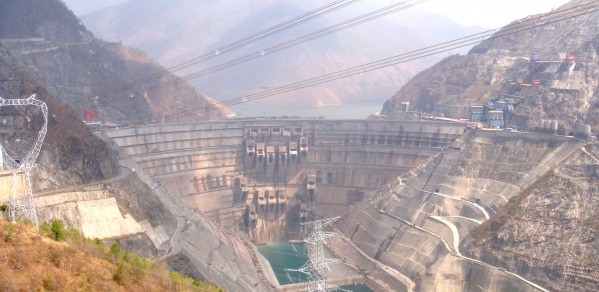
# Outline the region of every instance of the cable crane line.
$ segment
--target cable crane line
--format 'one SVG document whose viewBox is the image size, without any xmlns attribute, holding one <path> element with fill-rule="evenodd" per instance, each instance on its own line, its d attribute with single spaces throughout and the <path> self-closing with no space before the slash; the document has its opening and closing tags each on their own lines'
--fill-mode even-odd
<svg viewBox="0 0 599 292">
<path fill-rule="evenodd" d="M 148 88 L 145 90 L 155 89 L 177 84 L 185 81 L 194 79 L 232 67 L 276 52 L 294 47 L 303 43 L 323 37 L 382 17 L 396 12 L 410 8 L 416 5 L 431 0 L 419 0 L 412 3 L 405 4 L 405 2 L 393 4 L 385 7 L 365 14 L 319 30 L 310 33 L 278 44 L 246 55 L 221 64 L 210 67 L 201 71 L 195 72 L 174 80 L 166 84 L 156 85 Z M 115 97 L 104 102 L 105 105 L 109 104 L 119 97 Z"/>
<path fill-rule="evenodd" d="M 291 19 L 252 34 L 241 39 L 216 49 L 173 66 L 167 68 L 161 72 L 151 75 L 122 87 L 106 91 L 98 95 L 109 95 L 118 93 L 129 90 L 132 86 L 143 84 L 161 77 L 186 68 L 203 61 L 217 57 L 223 54 L 248 45 L 267 37 L 287 30 L 301 24 L 330 13 L 363 0 L 337 0 L 330 3 L 310 11 Z"/>
<path fill-rule="evenodd" d="M 243 103 L 297 90 L 308 87 L 341 79 L 386 67 L 410 61 L 476 44 L 486 40 L 501 38 L 510 35 L 574 18 L 596 12 L 599 8 L 597 5 L 582 4 L 578 6 L 568 9 L 550 13 L 540 16 L 524 20 L 524 21 L 506 26 L 501 29 L 494 29 L 449 41 L 417 50 L 346 69 L 278 87 L 241 97 L 231 99 L 221 102 L 217 105 L 208 105 L 166 115 L 156 118 L 143 119 L 132 121 L 133 124 L 142 124 L 152 122 L 156 122 L 157 120 L 168 121 L 194 115 L 229 106 Z M 539 24 L 534 24 L 543 18 L 545 21 Z"/>
</svg>

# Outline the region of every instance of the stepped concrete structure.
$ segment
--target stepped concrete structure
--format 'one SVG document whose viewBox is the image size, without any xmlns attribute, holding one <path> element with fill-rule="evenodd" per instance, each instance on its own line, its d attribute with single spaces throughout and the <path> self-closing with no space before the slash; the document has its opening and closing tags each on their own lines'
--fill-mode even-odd
<svg viewBox="0 0 599 292">
<path fill-rule="evenodd" d="M 188 206 L 200 212 L 213 221 L 224 226 L 238 226 L 241 221 L 252 239 L 257 242 L 264 242 L 290 239 L 284 233 L 297 231 L 297 225 L 284 223 L 296 223 L 299 219 L 299 203 L 327 205 L 327 216 L 339 213 L 363 198 L 364 194 L 375 189 L 421 163 L 438 152 L 464 133 L 464 125 L 381 121 L 351 121 L 267 120 L 263 121 L 232 121 L 150 126 L 117 130 L 107 133 L 144 171 L 155 180 L 155 185 L 160 185 L 179 198 Z"/>
<path fill-rule="evenodd" d="M 430 122 L 343 120 L 241 120 L 138 126 L 104 133 L 126 155 L 130 165 L 148 185 L 171 200 L 173 213 L 191 219 L 186 227 L 178 226 L 170 240 L 203 275 L 229 289 L 294 290 L 291 286 L 281 288 L 253 244 L 302 238 L 304 232 L 299 223 L 323 217 L 343 216 L 334 227 L 348 238 L 330 240 L 329 251 L 345 261 L 375 290 L 412 291 L 545 290 L 542 286 L 527 278 L 536 271 L 509 271 L 471 257 L 465 247 L 472 239 L 469 233 L 477 226 L 490 218 L 513 197 L 530 188 L 571 154 L 579 150 L 582 142 L 571 138 L 537 134 L 482 130 L 468 131 L 463 124 Z M 348 273 L 347 280 L 360 278 L 354 273 Z"/>
</svg>

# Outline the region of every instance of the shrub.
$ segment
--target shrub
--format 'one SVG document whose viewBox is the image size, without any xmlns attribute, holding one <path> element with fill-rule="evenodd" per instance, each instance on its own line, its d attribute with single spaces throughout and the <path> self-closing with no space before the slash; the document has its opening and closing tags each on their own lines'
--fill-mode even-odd
<svg viewBox="0 0 599 292">
<path fill-rule="evenodd" d="M 121 249 L 118 243 L 114 242 L 116 243 L 112 243 L 109 248 L 111 254 L 116 258 L 120 255 L 122 250 Z"/>
<path fill-rule="evenodd" d="M 127 270 L 125 266 L 125 263 L 121 261 L 119 261 L 117 265 L 117 270 L 113 276 L 113 280 L 120 285 L 125 285 L 127 281 L 128 275 Z"/>
<path fill-rule="evenodd" d="M 191 283 L 191 285 L 202 288 L 205 286 L 205 283 L 194 278 L 189 277 L 185 276 L 185 279 Z"/>
<path fill-rule="evenodd" d="M 54 281 L 53 279 L 49 277 L 45 277 L 42 281 L 43 286 L 45 290 L 49 291 L 53 291 L 55 290 L 55 286 Z"/>
<path fill-rule="evenodd" d="M 51 223 L 51 229 L 50 227 L 51 233 L 51 237 L 55 239 L 56 240 L 64 240 L 65 236 L 65 228 L 64 223 L 60 220 L 52 220 Z"/>
<path fill-rule="evenodd" d="M 79 230 L 73 227 L 66 227 L 68 228 L 64 229 L 64 235 L 65 239 L 67 239 L 73 242 L 80 242 L 83 238 L 83 237 L 79 231 Z"/>
<path fill-rule="evenodd" d="M 16 231 L 15 227 L 11 224 L 5 224 L 3 230 L 3 238 L 4 242 L 9 242 L 13 241 L 16 235 Z"/>
<path fill-rule="evenodd" d="M 169 274 L 169 278 L 175 281 L 180 281 L 181 279 L 180 275 L 176 272 L 170 272 Z"/>
</svg>

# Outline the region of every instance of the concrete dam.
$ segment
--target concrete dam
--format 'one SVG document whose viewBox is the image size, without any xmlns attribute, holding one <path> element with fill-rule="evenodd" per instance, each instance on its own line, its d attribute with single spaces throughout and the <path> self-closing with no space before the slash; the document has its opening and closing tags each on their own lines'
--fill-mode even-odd
<svg viewBox="0 0 599 292">
<path fill-rule="evenodd" d="M 348 239 L 332 239 L 327 246 L 331 253 L 347 262 L 373 290 L 400 291 L 423 290 L 461 291 L 500 290 L 532 291 L 544 288 L 520 275 L 470 257 L 463 249 L 471 239 L 468 235 L 472 229 L 491 217 L 500 208 L 580 147 L 579 140 L 547 135 L 498 131 L 468 131 L 462 124 L 430 122 L 346 120 L 284 120 L 240 120 L 141 126 L 105 133 L 122 151 L 151 188 L 166 193 L 186 208 L 181 216 L 198 218 L 195 226 L 178 228 L 170 239 L 180 241 L 179 249 L 202 274 L 230 290 L 285 290 L 284 286 L 279 286 L 266 261 L 257 251 L 254 244 L 302 238 L 305 234 L 299 223 L 323 217 L 342 216 L 334 227 Z M 520 273 L 535 273 L 529 270 Z"/>
<path fill-rule="evenodd" d="M 360 121 L 314 121 L 269 120 L 265 121 L 234 121 L 140 127 L 109 132 L 110 137 L 133 158 L 144 171 L 189 206 L 222 226 L 244 226 L 254 242 L 278 241 L 293 238 L 284 234 L 298 224 L 293 224 L 305 219 L 305 212 L 317 205 L 326 205 L 326 216 L 339 214 L 363 198 L 364 194 L 381 186 L 424 161 L 452 142 L 463 133 L 463 126 L 409 123 Z"/>
</svg>

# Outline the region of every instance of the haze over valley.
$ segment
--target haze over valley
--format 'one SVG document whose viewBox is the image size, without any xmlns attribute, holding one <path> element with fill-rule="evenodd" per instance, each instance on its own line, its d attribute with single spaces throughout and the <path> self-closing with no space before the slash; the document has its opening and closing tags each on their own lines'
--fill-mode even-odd
<svg viewBox="0 0 599 292">
<path fill-rule="evenodd" d="M 113 0 L 109 1 L 57 0 L 0 0 L 0 290 L 181 291 L 414 291 L 596 291 L 599 284 L 599 62 L 599 1 L 532 1 L 348 0 L 324 1 L 224 0 Z"/>
<path fill-rule="evenodd" d="M 353 4 L 277 34 L 177 72 L 178 76 L 185 76 L 243 56 L 265 54 L 253 60 L 211 74 L 187 79 L 201 92 L 219 100 L 226 100 L 246 95 L 377 60 L 480 31 L 481 27 L 465 27 L 450 20 L 417 8 L 401 11 L 316 39 L 303 42 L 284 50 L 271 52 L 268 48 L 359 16 L 384 7 L 389 4 L 369 2 Z M 219 1 L 216 6 L 197 5 L 192 1 L 177 1 L 168 5 L 158 2 L 144 5 L 143 11 L 138 9 L 144 1 L 138 0 L 107 8 L 82 16 L 83 21 L 97 36 L 107 40 L 120 41 L 127 45 L 140 48 L 165 66 L 169 67 L 216 50 L 245 36 L 300 15 L 321 5 L 318 1 L 297 2 L 273 1 L 234 1 Z M 318 106 L 382 102 L 394 93 L 408 80 L 418 72 L 447 55 L 436 55 L 368 73 L 257 101 L 262 104 L 302 106 Z M 465 53 L 468 48 L 461 48 L 449 53 Z"/>
</svg>

